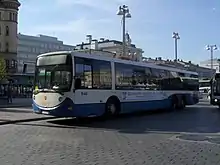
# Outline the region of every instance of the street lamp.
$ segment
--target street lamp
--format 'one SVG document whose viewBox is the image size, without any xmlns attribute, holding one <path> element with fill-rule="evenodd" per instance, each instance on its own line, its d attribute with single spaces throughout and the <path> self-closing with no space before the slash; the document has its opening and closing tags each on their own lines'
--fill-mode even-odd
<svg viewBox="0 0 220 165">
<path fill-rule="evenodd" d="M 217 50 L 217 46 L 215 45 L 207 45 L 206 48 L 207 51 L 208 49 L 211 53 L 211 69 L 213 69 L 213 51 L 216 50 Z"/>
<path fill-rule="evenodd" d="M 92 35 L 86 35 L 86 39 L 89 41 L 90 45 L 92 41 Z"/>
<path fill-rule="evenodd" d="M 172 38 L 174 38 L 174 44 L 175 54 L 175 58 L 176 62 L 178 57 L 177 56 L 177 40 L 181 39 L 180 38 L 179 33 L 175 32 L 173 32 Z"/>
<path fill-rule="evenodd" d="M 122 41 L 123 45 L 123 56 L 127 55 L 126 54 L 125 49 L 126 45 L 125 41 L 126 39 L 125 37 L 126 35 L 125 22 L 126 24 L 125 19 L 127 18 L 131 18 L 131 15 L 129 11 L 128 6 L 124 5 L 123 6 L 119 6 L 119 12 L 118 10 L 117 15 L 122 16 L 122 21 L 123 27 L 122 31 L 123 29 L 123 43 Z"/>
</svg>

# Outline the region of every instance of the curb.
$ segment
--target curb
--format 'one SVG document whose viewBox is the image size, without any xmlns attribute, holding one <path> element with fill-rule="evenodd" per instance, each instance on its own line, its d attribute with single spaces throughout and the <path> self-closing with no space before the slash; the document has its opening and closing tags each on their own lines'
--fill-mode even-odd
<svg viewBox="0 0 220 165">
<path fill-rule="evenodd" d="M 55 119 L 60 117 L 40 117 L 38 118 L 34 118 L 26 119 L 12 120 L 1 122 L 0 121 L 0 125 L 15 124 L 15 123 L 26 122 L 37 121 L 51 119 Z"/>
<path fill-rule="evenodd" d="M 24 108 L 29 107 L 30 107 L 31 109 L 32 105 L 12 105 L 6 106 L 8 105 L 3 106 L 5 105 L 1 106 L 0 104 L 0 108 L 17 108 L 26 107 Z"/>
</svg>

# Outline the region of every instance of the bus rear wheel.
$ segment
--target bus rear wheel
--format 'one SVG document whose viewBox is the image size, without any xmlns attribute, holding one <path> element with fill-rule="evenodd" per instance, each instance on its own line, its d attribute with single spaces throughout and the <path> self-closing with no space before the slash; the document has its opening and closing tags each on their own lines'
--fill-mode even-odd
<svg viewBox="0 0 220 165">
<path fill-rule="evenodd" d="M 177 96 L 173 96 L 172 99 L 172 105 L 171 109 L 173 110 L 177 110 L 178 108 L 178 100 Z"/>
<path fill-rule="evenodd" d="M 185 108 L 186 104 L 185 103 L 184 97 L 181 97 L 180 100 L 180 104 L 178 109 L 182 109 L 181 110 Z"/>
</svg>

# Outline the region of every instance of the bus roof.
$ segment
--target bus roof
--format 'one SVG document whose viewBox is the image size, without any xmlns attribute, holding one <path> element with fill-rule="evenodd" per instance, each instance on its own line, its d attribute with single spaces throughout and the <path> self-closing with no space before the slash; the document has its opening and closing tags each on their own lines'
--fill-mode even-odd
<svg viewBox="0 0 220 165">
<path fill-rule="evenodd" d="M 175 72 L 184 73 L 195 75 L 199 75 L 198 74 L 197 72 L 188 71 L 180 69 L 169 67 L 164 66 L 160 66 L 156 64 L 152 63 L 139 62 L 133 61 L 125 60 L 114 58 L 106 57 L 99 55 L 91 54 L 93 55 L 88 54 L 88 53 L 72 51 L 57 51 L 55 52 L 51 52 L 42 54 L 37 56 L 37 58 L 39 57 L 46 56 L 62 54 L 71 54 L 72 56 L 88 58 L 92 59 L 108 61 L 111 61 L 119 63 L 128 64 L 132 65 L 139 66 L 147 67 L 157 69 L 166 70 Z"/>
</svg>

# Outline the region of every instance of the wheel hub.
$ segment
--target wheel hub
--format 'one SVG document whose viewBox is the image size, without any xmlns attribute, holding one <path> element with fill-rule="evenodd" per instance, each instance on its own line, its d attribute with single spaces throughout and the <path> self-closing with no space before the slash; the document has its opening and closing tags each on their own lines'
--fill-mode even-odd
<svg viewBox="0 0 220 165">
<path fill-rule="evenodd" d="M 116 108 L 114 104 L 110 104 L 109 107 L 109 109 L 110 113 L 114 114 L 116 110 Z"/>
</svg>

